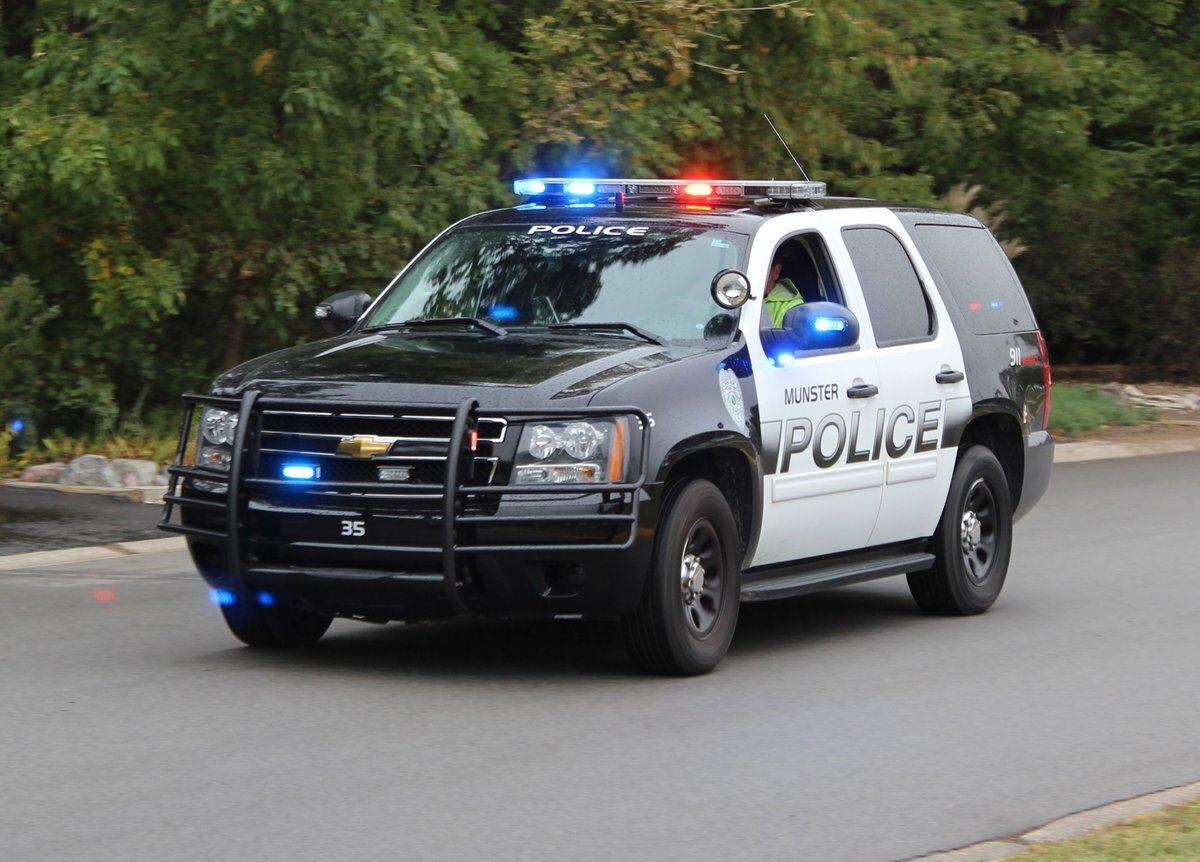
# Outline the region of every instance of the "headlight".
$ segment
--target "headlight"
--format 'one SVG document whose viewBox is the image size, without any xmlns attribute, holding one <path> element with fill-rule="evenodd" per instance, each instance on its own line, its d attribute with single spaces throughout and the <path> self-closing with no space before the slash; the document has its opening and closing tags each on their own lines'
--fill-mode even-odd
<svg viewBox="0 0 1200 862">
<path fill-rule="evenodd" d="M 201 423 L 201 431 L 206 441 L 218 445 L 231 445 L 235 437 L 238 420 L 238 415 L 229 411 L 216 408 L 206 408 L 202 414 Z"/>
<path fill-rule="evenodd" d="M 626 419 L 605 419 L 601 420 L 546 423 L 525 427 L 519 447 L 512 480 L 513 484 L 599 484 L 622 481 L 626 459 L 625 442 Z"/>
<path fill-rule="evenodd" d="M 224 472 L 229 472 L 232 457 L 232 445 L 235 438 L 238 421 L 237 413 L 222 409 L 209 407 L 204 409 L 200 421 L 201 439 L 196 458 L 196 466 Z"/>
</svg>

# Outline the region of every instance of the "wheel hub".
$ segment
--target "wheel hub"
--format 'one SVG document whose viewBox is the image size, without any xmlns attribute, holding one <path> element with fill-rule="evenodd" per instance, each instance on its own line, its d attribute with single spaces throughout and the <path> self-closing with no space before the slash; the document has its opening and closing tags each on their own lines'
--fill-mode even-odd
<svg viewBox="0 0 1200 862">
<path fill-rule="evenodd" d="M 976 513 L 972 510 L 967 510 L 964 514 L 962 519 L 961 540 L 963 550 L 968 553 L 973 552 L 979 546 L 982 536 L 982 524 Z"/>
<path fill-rule="evenodd" d="M 694 604 L 703 590 L 705 572 L 704 568 L 699 557 L 690 553 L 684 555 L 681 565 L 681 590 L 683 599 L 686 604 Z"/>
</svg>

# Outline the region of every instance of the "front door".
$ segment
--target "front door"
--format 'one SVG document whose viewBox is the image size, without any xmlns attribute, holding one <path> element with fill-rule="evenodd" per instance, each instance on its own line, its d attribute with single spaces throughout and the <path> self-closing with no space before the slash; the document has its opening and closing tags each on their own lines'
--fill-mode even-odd
<svg viewBox="0 0 1200 862">
<path fill-rule="evenodd" d="M 762 528 L 753 566 L 768 565 L 861 548 L 868 542 L 881 501 L 885 468 L 876 449 L 881 445 L 873 425 L 878 397 L 876 350 L 856 347 L 844 351 L 769 355 L 761 340 L 761 328 L 771 323 L 764 315 L 747 335 L 751 343 L 763 441 L 764 496 Z M 803 295 L 846 304 L 859 317 L 866 312 L 858 298 L 843 290 L 839 272 L 850 265 L 837 235 L 827 236 L 814 226 L 798 230 L 810 216 L 800 213 L 771 221 L 769 228 L 780 228 L 778 239 L 766 236 L 767 226 L 758 234 L 750 263 L 752 281 L 766 291 L 770 262 L 780 259 L 797 261 L 797 250 L 811 257 L 812 267 L 793 265 L 795 271 L 782 273 Z M 800 283 L 813 278 L 819 283 Z"/>
</svg>

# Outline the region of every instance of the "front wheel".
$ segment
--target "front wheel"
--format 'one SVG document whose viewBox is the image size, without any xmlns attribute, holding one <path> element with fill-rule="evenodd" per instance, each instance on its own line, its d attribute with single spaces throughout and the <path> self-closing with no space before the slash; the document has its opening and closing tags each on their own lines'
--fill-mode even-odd
<svg viewBox="0 0 1200 862">
<path fill-rule="evenodd" d="M 331 625 L 332 617 L 283 606 L 264 607 L 245 600 L 240 600 L 220 607 L 230 631 L 240 640 L 252 647 L 295 647 L 311 645 L 321 638 Z"/>
<path fill-rule="evenodd" d="M 991 451 L 981 446 L 974 446 L 965 452 L 956 465 L 943 515 L 934 536 L 935 565 L 929 571 L 910 573 L 907 577 L 911 593 L 919 606 L 927 612 L 954 615 L 968 615 L 983 613 L 996 601 L 1004 582 L 1011 553 L 1013 522 L 1011 497 L 1003 469 Z"/>
<path fill-rule="evenodd" d="M 708 672 L 720 662 L 732 639 L 738 615 L 741 583 L 737 527 L 727 501 L 716 486 L 707 480 L 695 479 L 670 487 L 659 527 L 652 565 L 636 612 L 622 620 L 621 629 L 628 649 L 637 666 L 649 672 L 678 675 L 696 675 Z"/>
</svg>

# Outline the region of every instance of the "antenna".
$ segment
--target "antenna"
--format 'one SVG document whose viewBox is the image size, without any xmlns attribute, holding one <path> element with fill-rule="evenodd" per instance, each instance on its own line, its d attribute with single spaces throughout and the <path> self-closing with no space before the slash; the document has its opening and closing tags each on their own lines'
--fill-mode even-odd
<svg viewBox="0 0 1200 862">
<path fill-rule="evenodd" d="M 796 158 L 766 112 L 762 114 L 776 135 L 798 169 L 805 181 L 809 181 L 809 177 L 800 163 Z"/>
</svg>

